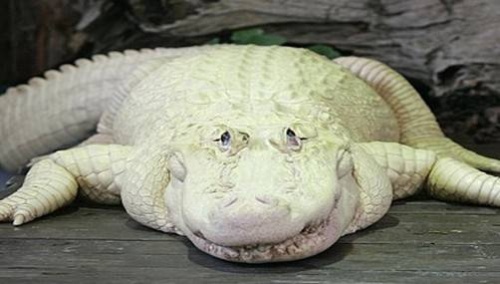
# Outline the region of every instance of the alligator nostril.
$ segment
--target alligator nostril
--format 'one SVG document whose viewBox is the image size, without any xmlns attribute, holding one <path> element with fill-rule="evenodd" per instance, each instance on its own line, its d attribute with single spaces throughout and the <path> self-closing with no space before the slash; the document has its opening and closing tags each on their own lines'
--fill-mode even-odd
<svg viewBox="0 0 500 284">
<path fill-rule="evenodd" d="M 256 196 L 255 199 L 259 202 L 263 204 L 270 205 L 277 205 L 278 203 L 278 199 L 274 197 L 267 195 L 259 195 L 261 196 Z"/>
<path fill-rule="evenodd" d="M 224 208 L 230 207 L 232 205 L 237 202 L 238 198 L 236 197 L 230 199 L 224 204 Z"/>
<path fill-rule="evenodd" d="M 205 239 L 205 237 L 201 231 L 197 231 L 193 233 L 195 234 L 194 235 L 200 238 Z"/>
</svg>

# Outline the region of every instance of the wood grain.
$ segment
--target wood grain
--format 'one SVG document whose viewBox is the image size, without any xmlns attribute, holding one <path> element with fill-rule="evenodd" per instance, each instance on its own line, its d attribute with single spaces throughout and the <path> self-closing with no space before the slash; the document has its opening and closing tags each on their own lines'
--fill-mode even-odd
<svg viewBox="0 0 500 284">
<path fill-rule="evenodd" d="M 458 283 L 496 283 L 500 277 L 500 209 L 447 204 L 442 202 L 422 200 L 396 203 L 388 214 L 380 222 L 364 231 L 342 238 L 338 243 L 320 255 L 300 261 L 280 264 L 248 265 L 230 263 L 213 258 L 198 250 L 183 237 L 161 233 L 145 228 L 130 219 L 121 208 L 106 208 L 75 205 L 40 220 L 18 228 L 5 224 L 0 224 L 0 283 L 237 283 Z"/>
</svg>

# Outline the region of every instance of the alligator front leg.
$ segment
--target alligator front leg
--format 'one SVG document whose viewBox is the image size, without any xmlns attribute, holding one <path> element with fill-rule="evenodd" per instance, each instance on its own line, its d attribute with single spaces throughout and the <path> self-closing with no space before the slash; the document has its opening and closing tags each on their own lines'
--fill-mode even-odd
<svg viewBox="0 0 500 284">
<path fill-rule="evenodd" d="M 407 146 L 395 143 L 372 142 L 358 144 L 366 150 L 377 162 L 381 166 L 385 169 L 392 183 L 395 199 L 402 198 L 412 195 L 420 188 L 424 186 L 433 197 L 444 200 L 470 203 L 494 206 L 500 206 L 500 179 L 496 177 L 482 172 L 464 163 L 449 157 L 442 157 L 430 150 L 417 149 Z"/>
<path fill-rule="evenodd" d="M 120 190 L 116 183 L 116 178 L 124 171 L 126 159 L 131 147 L 118 145 L 90 145 L 82 147 L 57 152 L 34 164 L 28 174 L 22 187 L 15 193 L 0 201 L 0 221 L 13 221 L 13 225 L 19 225 L 50 213 L 72 202 L 75 198 L 80 187 L 80 195 L 95 202 L 107 204 L 120 204 Z"/>
<path fill-rule="evenodd" d="M 168 149 L 157 146 L 150 145 L 143 147 L 137 148 L 131 153 L 125 168 L 126 173 L 121 181 L 122 187 L 122 202 L 128 214 L 135 220 L 145 226 L 161 231 L 182 234 L 172 223 L 170 213 L 167 208 L 165 194 L 170 181 L 170 173 L 173 167 L 169 161 Z"/>
<path fill-rule="evenodd" d="M 438 124 L 435 117 L 414 88 L 399 74 L 394 70 L 382 63 L 368 58 L 348 57 L 341 57 L 334 60 L 337 63 L 347 68 L 354 74 L 371 86 L 386 102 L 392 109 L 398 121 L 401 132 L 401 143 L 417 148 L 430 150 L 443 157 L 447 156 L 463 162 L 475 168 L 491 172 L 500 173 L 500 161 L 479 155 L 462 147 L 451 140 L 445 137 Z"/>
</svg>

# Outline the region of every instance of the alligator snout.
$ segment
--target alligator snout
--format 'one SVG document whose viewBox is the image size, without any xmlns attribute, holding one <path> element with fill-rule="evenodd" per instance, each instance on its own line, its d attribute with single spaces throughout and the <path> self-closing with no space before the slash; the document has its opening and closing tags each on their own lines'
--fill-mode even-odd
<svg viewBox="0 0 500 284">
<path fill-rule="evenodd" d="M 288 203 L 271 196 L 262 195 L 252 198 L 237 200 L 233 199 L 228 202 L 223 203 L 208 214 L 208 223 L 197 229 L 205 238 L 214 243 L 225 246 L 242 246 L 259 244 L 276 243 L 283 241 L 295 235 L 299 234 L 305 225 L 302 221 L 293 219 L 291 209 Z"/>
</svg>

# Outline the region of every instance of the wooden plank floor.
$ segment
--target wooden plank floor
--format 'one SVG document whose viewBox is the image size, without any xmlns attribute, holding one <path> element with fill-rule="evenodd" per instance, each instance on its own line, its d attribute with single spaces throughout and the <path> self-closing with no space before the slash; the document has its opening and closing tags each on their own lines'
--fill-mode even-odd
<svg viewBox="0 0 500 284">
<path fill-rule="evenodd" d="M 146 228 L 131 220 L 121 208 L 73 206 L 35 222 L 16 228 L 6 224 L 0 224 L 0 283 L 232 283 L 357 283 L 361 282 L 396 283 L 500 283 L 500 209 L 454 205 L 433 201 L 423 201 L 397 202 L 382 220 L 368 229 L 343 238 L 327 251 L 315 257 L 295 262 L 281 264 L 247 265 L 230 263 L 213 258 L 197 250 L 183 237 L 160 233 Z"/>
</svg>

